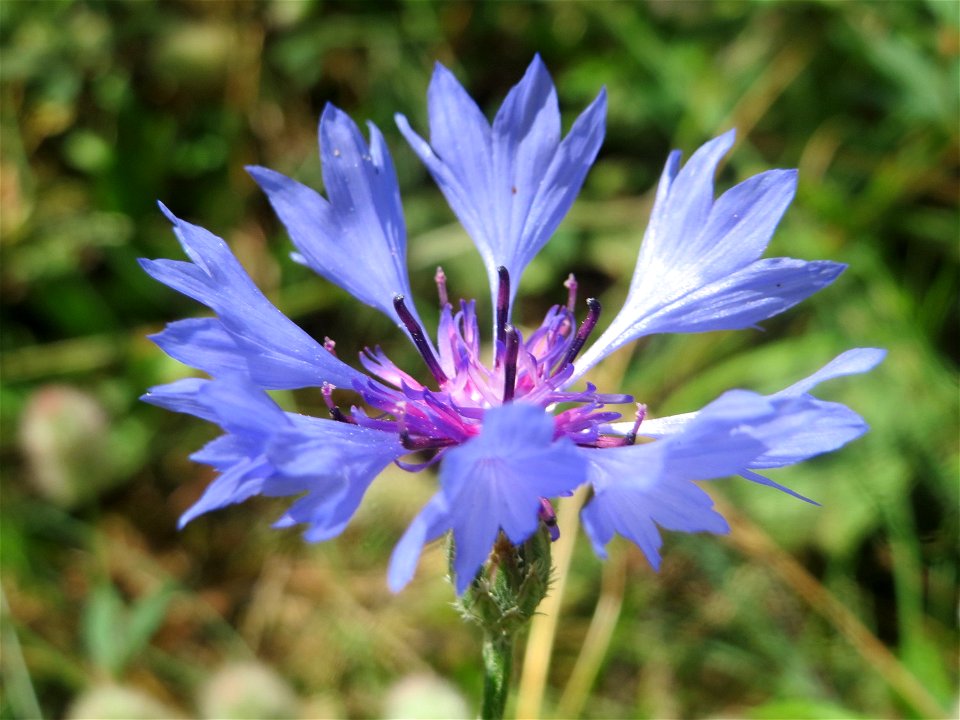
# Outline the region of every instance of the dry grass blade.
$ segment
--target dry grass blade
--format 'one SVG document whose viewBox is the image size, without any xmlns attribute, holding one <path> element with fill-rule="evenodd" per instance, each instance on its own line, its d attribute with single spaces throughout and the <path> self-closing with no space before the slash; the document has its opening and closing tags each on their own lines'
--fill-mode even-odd
<svg viewBox="0 0 960 720">
<path fill-rule="evenodd" d="M 580 716 L 608 649 L 619 618 L 623 602 L 627 570 L 625 560 L 626 556 L 621 545 L 613 545 L 610 550 L 610 556 L 604 566 L 601 592 L 588 630 L 575 665 L 559 702 L 556 715 L 563 718 Z"/>
<path fill-rule="evenodd" d="M 517 699 L 516 718 L 535 718 L 540 716 L 544 691 L 565 588 L 565 583 L 579 531 L 579 512 L 585 499 L 587 488 L 583 485 L 572 497 L 560 499 L 558 503 L 558 524 L 563 530 L 559 540 L 554 545 L 552 550 L 555 581 L 552 591 L 541 603 L 539 613 L 532 621 L 525 652 Z"/>
<path fill-rule="evenodd" d="M 778 547 L 767 534 L 722 499 L 717 499 L 715 503 L 719 512 L 728 518 L 735 531 L 727 538 L 735 547 L 746 555 L 767 565 L 807 603 L 842 634 L 869 665 L 880 674 L 890 687 L 924 717 L 933 718 L 949 716 L 925 687 L 856 616 L 795 559 Z"/>
</svg>

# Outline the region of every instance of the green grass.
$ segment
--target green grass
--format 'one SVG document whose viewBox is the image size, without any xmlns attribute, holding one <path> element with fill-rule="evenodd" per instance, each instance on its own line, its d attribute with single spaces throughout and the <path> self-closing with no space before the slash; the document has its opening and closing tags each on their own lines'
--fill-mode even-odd
<svg viewBox="0 0 960 720">
<path fill-rule="evenodd" d="M 451 608 L 442 547 L 428 549 L 415 582 L 397 597 L 385 589 L 385 564 L 394 543 L 430 493 L 435 478 L 388 471 L 342 538 L 316 547 L 269 526 L 283 502 L 257 501 L 205 517 L 178 534 L 175 520 L 212 478 L 186 456 L 215 434 L 212 428 L 138 403 L 144 388 L 189 374 L 144 338 L 171 319 L 200 314 L 200 308 L 144 276 L 134 259 L 179 253 L 155 199 L 226 238 L 262 288 L 309 332 L 334 337 L 343 357 L 379 341 L 406 367 L 417 362 L 388 322 L 286 258 L 290 243 L 242 166 L 262 163 L 321 187 L 315 123 L 327 100 L 383 129 L 400 175 L 409 232 L 411 280 L 425 316 L 431 316 L 433 268 L 442 262 L 456 296 L 487 298 L 478 256 L 392 123 L 394 111 L 425 129 L 425 91 L 435 59 L 449 65 L 489 113 L 538 51 L 554 74 L 567 124 L 605 84 L 610 95 L 607 140 L 576 207 L 522 281 L 520 321 L 533 324 L 557 297 L 570 270 L 611 309 L 624 297 L 662 162 L 675 146 L 690 154 L 701 142 L 735 125 L 739 142 L 717 182 L 721 189 L 769 167 L 799 167 L 800 189 L 767 254 L 846 261 L 851 267 L 832 287 L 765 325 L 766 331 L 650 338 L 597 371 L 605 386 L 629 388 L 658 415 L 694 409 L 732 386 L 773 391 L 810 372 L 845 348 L 877 345 L 891 352 L 875 373 L 825 384 L 819 395 L 851 405 L 870 421 L 872 433 L 838 454 L 782 471 L 775 478 L 824 504 L 819 509 L 732 479 L 709 487 L 735 519 L 731 538 L 668 535 L 661 574 L 651 572 L 635 547 L 616 543 L 606 565 L 577 537 L 553 621 L 534 631 L 523 687 L 514 702 L 548 717 L 929 717 L 957 712 L 958 503 L 957 343 L 959 6 L 952 2 L 598 2 L 549 3 L 313 2 L 200 3 L 0 2 L 2 121 L 0 221 L 2 522 L 3 666 L 0 718 L 61 717 L 80 696 L 108 682 L 132 688 L 186 717 L 199 713 L 212 675 L 228 662 L 258 659 L 291 686 L 299 699 L 279 715 L 374 717 L 385 715 L 388 689 L 407 675 L 443 676 L 476 707 L 480 692 L 480 638 Z M 289 407 L 317 410 L 313 393 L 284 395 Z M 532 662 L 549 660 L 543 688 L 531 680 Z"/>
</svg>

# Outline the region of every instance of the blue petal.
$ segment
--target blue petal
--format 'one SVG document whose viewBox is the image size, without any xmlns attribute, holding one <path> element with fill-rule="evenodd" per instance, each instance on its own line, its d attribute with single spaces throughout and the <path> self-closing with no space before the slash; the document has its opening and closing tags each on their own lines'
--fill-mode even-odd
<svg viewBox="0 0 960 720">
<path fill-rule="evenodd" d="M 797 184 L 797 170 L 776 169 L 761 173 L 742 182 L 725 192 L 712 207 L 707 223 L 694 242 L 682 246 L 686 254 L 685 260 L 698 265 L 704 281 L 716 279 L 745 266 L 759 258 L 766 249 L 776 228 L 795 195 Z"/>
<path fill-rule="evenodd" d="M 417 555 L 419 547 L 442 528 L 452 530 L 455 544 L 454 568 L 458 595 L 465 590 L 487 558 L 500 530 L 515 544 L 521 543 L 537 530 L 540 499 L 569 493 L 585 480 L 585 462 L 568 439 L 554 440 L 554 421 L 539 407 L 516 403 L 487 410 L 480 435 L 449 451 L 442 462 L 440 473 L 441 492 L 427 506 L 401 542 L 403 549 L 391 574 L 391 588 L 410 575 L 411 555 Z"/>
<path fill-rule="evenodd" d="M 664 440 L 647 444 L 605 449 L 580 449 L 589 462 L 588 476 L 596 494 L 582 512 L 585 529 L 599 555 L 604 556 L 604 547 L 616 532 L 638 544 L 654 568 L 659 568 L 659 549 L 662 543 L 657 527 L 684 532 L 725 532 L 729 529 L 723 518 L 712 509 L 712 500 L 691 481 L 712 479 L 737 473 L 765 449 L 764 443 L 752 432 L 777 414 L 773 404 L 761 396 L 744 391 L 731 391 L 705 407 L 683 431 Z"/>
<path fill-rule="evenodd" d="M 309 493 L 294 504 L 275 525 L 282 527 L 302 523 L 310 525 L 303 537 L 312 542 L 327 540 L 341 533 L 356 511 L 369 485 L 389 463 L 408 452 L 401 445 L 396 435 L 341 422 L 296 416 L 295 427 L 273 435 L 266 455 L 284 476 L 304 479 Z"/>
<path fill-rule="evenodd" d="M 604 88 L 576 120 L 567 135 L 559 145 L 542 179 L 534 174 L 530 180 L 538 188 L 525 220 L 514 264 L 520 272 L 549 240 L 575 200 L 603 142 L 605 128 L 606 106 L 606 92 Z"/>
<path fill-rule="evenodd" d="M 285 413 L 268 394 L 242 376 L 234 376 L 208 382 L 199 390 L 198 399 L 212 409 L 216 414 L 218 424 L 229 433 L 241 436 L 254 436 L 260 443 L 290 423 Z"/>
<path fill-rule="evenodd" d="M 866 422 L 856 413 L 842 404 L 823 401 L 808 394 L 819 382 L 842 376 L 867 372 L 877 365 L 885 356 L 885 351 L 874 348 L 860 348 L 843 353 L 807 378 L 783 390 L 765 397 L 775 409 L 775 414 L 751 432 L 766 445 L 766 450 L 746 465 L 739 473 L 749 480 L 776 488 L 809 502 L 809 499 L 752 471 L 783 467 L 801 462 L 820 454 L 833 451 L 864 434 L 868 429 Z M 640 429 L 640 435 L 651 438 L 671 438 L 683 433 L 700 415 L 701 411 L 644 421 Z M 632 423 L 618 423 L 605 427 L 606 431 L 622 434 L 632 431 Z"/>
<path fill-rule="evenodd" d="M 657 259 L 662 259 L 661 265 L 665 268 L 670 268 L 671 260 L 689 257 L 685 251 L 686 244 L 698 238 L 707 224 L 714 198 L 714 187 L 713 180 L 717 165 L 735 142 L 735 130 L 730 131 L 706 143 L 694 153 L 681 170 L 679 166 L 681 155 L 677 150 L 670 154 L 661 178 L 634 278 L 636 284 L 640 264 L 651 267 Z"/>
<path fill-rule="evenodd" d="M 240 375 L 211 381 L 190 379 L 152 389 L 144 399 L 170 409 L 190 413 L 219 424 L 228 434 L 212 442 L 191 457 L 196 461 L 212 465 L 222 473 L 208 487 L 200 499 L 180 517 L 180 528 L 201 514 L 243 501 L 262 492 L 264 487 L 276 474 L 276 470 L 263 453 L 271 435 L 290 423 L 285 414 L 265 393 Z M 296 488 L 291 492 L 299 492 L 303 488 Z"/>
<path fill-rule="evenodd" d="M 350 492 L 350 485 L 344 477 L 333 476 L 325 478 L 323 483 L 314 483 L 308 494 L 294 502 L 273 524 L 273 528 L 288 528 L 300 524 L 307 524 L 308 528 L 304 533 L 303 538 L 313 543 L 338 536 L 346 526 L 356 508 L 338 515 L 336 510 Z M 367 484 L 363 486 L 363 492 L 373 479 L 372 476 Z"/>
<path fill-rule="evenodd" d="M 596 496 L 581 512 L 584 528 L 597 555 L 604 559 L 607 555 L 605 547 L 616 533 L 637 544 L 655 571 L 660 567 L 660 550 L 662 543 L 658 525 L 667 529 L 686 532 L 710 532 L 722 535 L 730 530 L 723 517 L 713 509 L 713 502 L 709 495 L 692 483 L 663 481 L 645 492 L 626 486 L 615 486 Z"/>
<path fill-rule="evenodd" d="M 494 200 L 494 210 L 499 214 L 495 219 L 494 256 L 504 259 L 515 285 L 519 282 L 519 270 L 516 260 L 528 240 L 524 235 L 524 228 L 532 204 L 545 177 L 545 172 L 557 151 L 561 133 L 559 108 L 555 88 L 547 70 L 538 56 L 534 58 L 520 82 L 510 90 L 494 120 L 492 130 L 493 174 L 495 181 L 491 189 Z"/>
<path fill-rule="evenodd" d="M 666 442 L 669 461 L 669 471 L 678 477 L 701 480 L 737 473 L 744 465 L 743 460 L 746 456 L 751 460 L 764 452 L 766 439 L 759 431 L 779 416 L 777 404 L 755 393 L 743 390 L 730 390 L 705 406 L 681 432 L 657 443 L 629 447 L 655 447 Z"/>
<path fill-rule="evenodd" d="M 764 426 L 762 434 L 769 449 L 748 465 L 752 469 L 766 469 L 782 467 L 798 463 L 820 454 L 833 451 L 866 433 L 868 425 L 858 414 L 842 404 L 819 400 L 807 394 L 794 397 L 770 396 L 778 410 L 778 418 Z"/>
<path fill-rule="evenodd" d="M 342 470 L 349 473 L 358 468 L 365 473 L 370 465 L 383 467 L 396 458 L 409 452 L 403 448 L 396 434 L 343 422 L 298 415 L 288 415 L 293 421 L 293 426 L 279 432 L 273 437 L 269 453 L 272 462 L 287 475 L 314 477 L 336 474 Z"/>
<path fill-rule="evenodd" d="M 423 161 L 477 247 L 485 263 L 495 301 L 499 265 L 507 268 L 511 278 L 511 305 L 525 267 L 548 240 L 571 205 L 602 143 L 606 101 L 603 91 L 577 121 L 566 138 L 560 143 L 560 119 L 554 84 L 538 55 L 531 63 L 521 81 L 509 93 L 495 119 L 492 129 L 467 93 L 448 70 L 438 63 L 428 92 L 430 143 L 413 131 L 404 116 L 396 116 L 398 127 Z"/>
<path fill-rule="evenodd" d="M 819 507 L 819 503 L 799 493 L 764 476 L 749 470 L 744 470 L 740 472 L 741 477 L 755 483 L 776 489 L 804 502 Z"/>
<path fill-rule="evenodd" d="M 425 141 L 411 129 L 405 117 L 399 114 L 394 117 L 401 132 L 432 174 L 462 224 L 476 244 L 488 267 L 494 260 L 492 252 L 498 242 L 495 221 L 496 214 L 493 190 L 494 186 L 491 129 L 484 115 L 450 71 L 437 62 L 428 90 L 428 110 L 430 126 L 430 142 Z"/>
<path fill-rule="evenodd" d="M 775 395 L 794 395 L 807 393 L 821 382 L 838 377 L 868 372 L 878 365 L 886 357 L 886 350 L 877 348 L 855 348 L 840 354 L 815 373 L 779 392 Z"/>
<path fill-rule="evenodd" d="M 242 502 L 261 493 L 264 481 L 272 475 L 273 469 L 262 456 L 252 458 L 240 457 L 225 470 L 207 487 L 200 499 L 182 514 L 178 522 L 178 526 L 181 530 L 190 522 L 205 513 Z"/>
<path fill-rule="evenodd" d="M 279 217 L 286 227 L 303 261 L 326 279 L 342 287 L 363 302 L 380 310 L 400 324 L 392 300 L 397 295 L 411 295 L 406 265 L 406 233 L 395 169 L 380 131 L 371 122 L 369 148 L 355 124 L 345 113 L 328 103 L 320 120 L 319 137 L 324 182 L 329 201 L 308 187 L 267 168 L 249 167 L 248 171 L 265 192 Z"/>
<path fill-rule="evenodd" d="M 443 535 L 451 527 L 446 500 L 442 494 L 437 494 L 414 519 L 392 552 L 388 570 L 388 586 L 392 592 L 398 592 L 410 582 L 414 575 L 424 545 Z"/>
<path fill-rule="evenodd" d="M 217 411 L 200 398 L 200 390 L 211 381 L 197 378 L 187 378 L 167 384 L 150 388 L 140 399 L 145 402 L 176 412 L 189 414 L 214 423 L 218 422 Z"/>
<path fill-rule="evenodd" d="M 234 340 L 232 335 L 225 330 L 221 322 L 214 318 L 200 318 L 177 321 L 168 324 L 162 332 L 149 336 L 163 351 L 180 362 L 203 371 L 212 376 L 249 373 L 249 369 L 244 353 Z"/>
<path fill-rule="evenodd" d="M 771 258 L 759 260 L 736 272 L 687 294 L 673 303 L 657 310 L 630 328 L 629 335 L 645 335 L 660 332 L 699 332 L 745 328 L 788 309 L 833 282 L 846 269 L 845 265 L 828 261 L 805 261 L 788 258 Z"/>
<path fill-rule="evenodd" d="M 222 473 L 180 520 L 181 527 L 203 513 L 245 500 L 255 495 L 283 496 L 307 492 L 306 496 L 294 504 L 278 524 L 282 526 L 302 522 L 311 524 L 306 533 L 307 540 L 321 540 L 339 534 L 353 515 L 366 489 L 383 467 L 406 452 L 395 435 L 353 425 L 283 412 L 267 394 L 243 376 L 231 376 L 210 381 L 190 379 L 153 389 L 144 399 L 155 404 L 200 416 L 220 425 L 228 434 L 213 441 L 191 457 L 196 461 L 211 465 Z"/>
<path fill-rule="evenodd" d="M 248 453 L 249 444 L 245 439 L 227 434 L 214 439 L 205 445 L 202 449 L 191 454 L 190 459 L 198 463 L 209 465 L 222 472 L 237 462 L 237 457 Z"/>
<path fill-rule="evenodd" d="M 734 142 L 732 130 L 701 147 L 681 170 L 679 153 L 671 153 L 662 177 L 625 304 L 600 338 L 583 355 L 571 380 L 576 380 L 613 351 L 642 336 L 662 332 L 695 332 L 746 328 L 786 310 L 833 281 L 843 268 L 840 264 L 786 259 L 758 260 L 796 191 L 796 171 L 776 169 L 753 177 L 732 188 L 714 202 L 713 177 L 718 163 Z"/>
<path fill-rule="evenodd" d="M 261 386 L 278 389 L 320 385 L 325 381 L 341 387 L 351 387 L 354 380 L 365 380 L 365 376 L 344 364 L 282 314 L 256 287 L 223 241 L 202 228 L 180 220 L 161 205 L 162 209 L 174 225 L 176 234 L 193 263 L 165 260 L 140 260 L 141 265 L 152 277 L 206 305 L 215 311 L 223 328 L 236 344 L 239 356 L 231 364 L 246 363 L 250 376 Z M 227 346 L 222 342 L 217 345 L 217 352 L 224 352 Z"/>
<path fill-rule="evenodd" d="M 362 475 L 356 470 L 347 473 L 335 474 L 322 478 L 322 483 L 315 480 L 311 481 L 308 494 L 294 503 L 274 525 L 274 527 L 287 527 L 297 524 L 309 525 L 302 536 L 309 542 L 319 542 L 334 538 L 342 533 L 358 508 L 367 489 L 380 472 L 390 460 Z"/>
<path fill-rule="evenodd" d="M 824 452 L 832 451 L 863 434 L 868 427 L 857 414 L 840 404 L 821 401 L 807 394 L 819 383 L 837 377 L 868 372 L 884 359 L 886 350 L 874 348 L 859 348 L 842 353 L 813 374 L 781 391 L 766 397 L 778 407 L 776 422 L 770 426 L 770 434 L 765 441 L 771 445 L 771 451 L 763 456 L 767 461 L 779 456 L 778 464 L 751 465 L 751 467 L 780 467 L 795 463 Z M 681 432 L 699 415 L 698 411 L 668 417 L 644 420 L 639 433 L 643 437 L 662 438 Z M 632 423 L 617 423 L 606 428 L 610 432 L 625 434 L 632 429 Z M 788 401 L 800 398 L 804 402 L 792 403 Z"/>
<path fill-rule="evenodd" d="M 267 394 L 240 375 L 214 380 L 187 378 L 165 385 L 150 388 L 141 400 L 177 412 L 187 413 L 220 425 L 226 431 L 235 435 L 265 437 L 277 432 L 290 423 L 285 414 Z"/>
<path fill-rule="evenodd" d="M 179 523 L 181 529 L 188 523 L 200 515 L 233 504 L 237 504 L 257 495 L 275 497 L 299 494 L 310 488 L 302 478 L 285 478 L 279 475 L 277 469 L 264 452 L 270 436 L 269 432 L 247 432 L 241 435 L 224 435 L 212 441 L 199 451 L 190 456 L 193 461 L 214 466 L 221 474 L 208 487 L 200 499 L 181 516 Z"/>
</svg>

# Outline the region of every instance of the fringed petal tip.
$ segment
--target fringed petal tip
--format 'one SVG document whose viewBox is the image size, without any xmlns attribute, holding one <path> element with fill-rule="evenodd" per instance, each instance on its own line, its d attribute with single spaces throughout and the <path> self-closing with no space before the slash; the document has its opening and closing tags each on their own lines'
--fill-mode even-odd
<svg viewBox="0 0 960 720">
<path fill-rule="evenodd" d="M 450 71 L 437 62 L 428 92 L 429 143 L 412 130 L 405 116 L 395 115 L 398 128 L 424 163 L 484 259 L 495 295 L 498 267 L 506 267 L 512 280 L 508 305 L 512 305 L 523 270 L 551 236 L 571 206 L 598 151 L 603 138 L 607 94 L 602 89 L 596 100 L 582 113 L 562 142 L 560 116 L 554 84 L 542 60 L 536 55 L 520 80 L 509 92 L 491 124 Z"/>
</svg>

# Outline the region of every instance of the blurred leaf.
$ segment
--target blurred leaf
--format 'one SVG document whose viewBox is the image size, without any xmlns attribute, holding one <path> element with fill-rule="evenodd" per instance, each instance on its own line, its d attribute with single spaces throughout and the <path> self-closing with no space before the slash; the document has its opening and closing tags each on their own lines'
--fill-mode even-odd
<svg viewBox="0 0 960 720">
<path fill-rule="evenodd" d="M 111 677 L 118 678 L 121 674 L 126 657 L 126 621 L 123 602 L 116 588 L 111 583 L 103 582 L 94 587 L 89 596 L 83 617 L 83 629 L 87 650 L 93 663 L 97 668 Z"/>
<path fill-rule="evenodd" d="M 948 659 L 943 656 L 942 648 L 924 630 L 918 630 L 905 639 L 901 653 L 904 663 L 918 678 L 922 678 L 927 689 L 945 708 L 957 702 L 957 688 L 951 680 L 947 666 Z"/>
<path fill-rule="evenodd" d="M 777 700 L 749 710 L 746 716 L 754 720 L 782 720 L 786 718 L 803 718 L 807 720 L 853 720 L 864 719 L 868 717 L 845 707 L 807 699 L 796 699 L 792 700 Z"/>
<path fill-rule="evenodd" d="M 124 663 L 128 662 L 144 650 L 157 630 L 161 627 L 165 619 L 169 605 L 174 595 L 171 587 L 160 587 L 156 592 L 145 596 L 136 601 L 130 609 L 125 624 Z"/>
<path fill-rule="evenodd" d="M 154 634 L 164 621 L 173 593 L 170 587 L 163 587 L 137 601 L 128 609 L 115 586 L 106 581 L 97 585 L 89 596 L 83 620 L 83 625 L 87 648 L 94 665 L 116 680 L 122 677 L 128 664 L 145 649 Z"/>
</svg>

